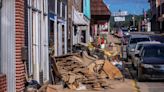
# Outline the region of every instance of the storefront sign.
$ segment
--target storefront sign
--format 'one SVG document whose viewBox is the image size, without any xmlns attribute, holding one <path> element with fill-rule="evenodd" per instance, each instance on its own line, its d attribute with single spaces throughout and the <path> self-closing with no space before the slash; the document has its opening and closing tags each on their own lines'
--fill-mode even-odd
<svg viewBox="0 0 164 92">
<path fill-rule="evenodd" d="M 125 17 L 114 17 L 114 21 L 117 22 L 125 21 Z"/>
<path fill-rule="evenodd" d="M 99 26 L 100 32 L 108 32 L 108 23 L 105 22 L 105 23 L 100 24 Z"/>
</svg>

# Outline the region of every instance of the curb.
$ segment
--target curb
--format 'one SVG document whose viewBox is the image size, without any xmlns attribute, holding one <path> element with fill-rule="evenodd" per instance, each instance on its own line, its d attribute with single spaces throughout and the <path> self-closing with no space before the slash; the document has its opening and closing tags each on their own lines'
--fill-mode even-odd
<svg viewBox="0 0 164 92">
<path fill-rule="evenodd" d="M 137 84 L 136 80 L 133 79 L 131 82 L 132 84 L 132 88 L 134 91 L 135 92 L 141 92 L 139 89 L 138 85 Z M 131 79 L 133 78 L 128 68 L 125 68 L 126 72 L 127 70 L 130 75 Z"/>
</svg>

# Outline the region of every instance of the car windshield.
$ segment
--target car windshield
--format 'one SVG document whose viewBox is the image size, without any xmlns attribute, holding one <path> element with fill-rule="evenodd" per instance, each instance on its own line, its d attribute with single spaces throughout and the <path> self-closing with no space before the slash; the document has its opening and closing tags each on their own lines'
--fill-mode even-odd
<svg viewBox="0 0 164 92">
<path fill-rule="evenodd" d="M 130 40 L 130 44 L 135 44 L 139 42 L 147 41 L 151 41 L 150 40 L 149 38 L 133 38 Z"/>
<path fill-rule="evenodd" d="M 152 47 L 150 48 L 146 48 L 145 50 L 144 57 L 164 57 L 164 47 Z"/>
</svg>

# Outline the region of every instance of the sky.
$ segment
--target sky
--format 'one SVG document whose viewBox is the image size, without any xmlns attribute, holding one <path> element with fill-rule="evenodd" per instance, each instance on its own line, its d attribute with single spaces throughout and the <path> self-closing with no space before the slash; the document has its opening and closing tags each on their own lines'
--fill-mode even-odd
<svg viewBox="0 0 164 92">
<path fill-rule="evenodd" d="M 104 0 L 104 1 L 109 7 L 112 13 L 113 12 L 117 12 L 118 10 L 127 11 L 128 11 L 129 14 L 137 14 L 138 15 L 143 13 L 143 9 L 146 10 L 148 10 L 150 7 L 148 1 L 149 0 Z"/>
</svg>

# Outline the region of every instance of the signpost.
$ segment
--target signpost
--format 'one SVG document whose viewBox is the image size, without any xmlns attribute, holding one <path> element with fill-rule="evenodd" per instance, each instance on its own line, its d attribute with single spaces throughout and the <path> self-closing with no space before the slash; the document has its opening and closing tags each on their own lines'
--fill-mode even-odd
<svg viewBox="0 0 164 92">
<path fill-rule="evenodd" d="M 114 21 L 117 22 L 125 21 L 125 17 L 114 17 Z"/>
</svg>

